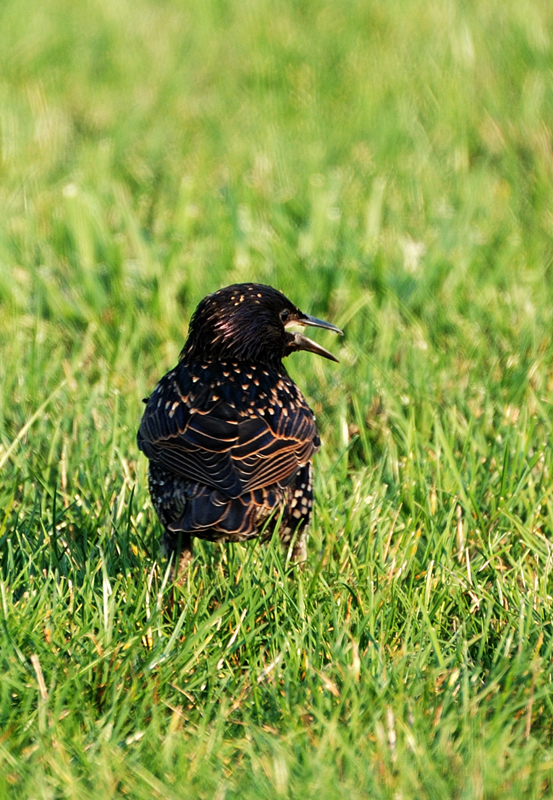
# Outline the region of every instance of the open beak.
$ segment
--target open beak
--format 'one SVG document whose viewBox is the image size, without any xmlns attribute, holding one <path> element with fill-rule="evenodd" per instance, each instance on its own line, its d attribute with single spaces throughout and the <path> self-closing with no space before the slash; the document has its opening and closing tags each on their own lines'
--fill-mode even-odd
<svg viewBox="0 0 553 800">
<path fill-rule="evenodd" d="M 291 332 L 293 339 L 291 345 L 293 350 L 305 350 L 316 354 L 338 363 L 338 359 L 329 351 L 299 332 Z M 307 326 L 316 327 L 332 331 L 340 335 L 344 334 L 339 328 L 327 322 L 311 316 L 303 314 L 301 318 L 297 318 L 284 325 L 286 329 L 297 326 Z"/>
</svg>

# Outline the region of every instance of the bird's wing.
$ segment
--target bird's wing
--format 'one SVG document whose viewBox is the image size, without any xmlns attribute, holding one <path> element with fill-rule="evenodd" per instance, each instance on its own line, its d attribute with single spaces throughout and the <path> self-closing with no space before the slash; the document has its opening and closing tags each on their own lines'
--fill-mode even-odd
<svg viewBox="0 0 553 800">
<path fill-rule="evenodd" d="M 138 445 L 148 457 L 176 474 L 219 490 L 229 497 L 238 497 L 245 492 L 276 484 L 286 485 L 301 466 L 306 464 L 318 446 L 318 438 L 313 415 L 306 404 L 296 403 L 293 411 L 275 407 L 271 415 L 267 409 L 254 415 L 241 416 L 226 403 L 222 401 L 198 411 L 199 403 L 189 407 L 173 381 L 173 389 L 165 379 L 164 385 L 158 384 L 148 403 L 138 432 Z"/>
<path fill-rule="evenodd" d="M 307 463 L 318 446 L 318 438 L 313 416 L 308 406 L 298 406 L 295 411 L 284 416 L 280 409 L 274 409 L 273 415 L 256 416 L 239 423 L 239 440 L 232 450 L 233 466 L 240 476 L 245 492 L 276 484 L 286 485 L 299 468 Z"/>
</svg>

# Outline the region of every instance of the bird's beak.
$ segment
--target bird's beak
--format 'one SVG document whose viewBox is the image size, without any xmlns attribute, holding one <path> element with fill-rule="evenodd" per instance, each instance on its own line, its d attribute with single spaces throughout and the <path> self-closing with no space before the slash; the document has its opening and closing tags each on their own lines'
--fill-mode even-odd
<svg viewBox="0 0 553 800">
<path fill-rule="evenodd" d="M 307 315 L 303 315 L 300 319 L 296 320 L 296 324 L 303 326 L 309 326 L 316 327 L 332 331 L 340 335 L 343 335 L 343 331 L 337 327 L 332 324 L 314 317 Z"/>
<path fill-rule="evenodd" d="M 299 332 L 292 333 L 293 339 L 291 345 L 294 350 L 305 350 L 316 354 L 338 363 L 338 359 L 329 351 Z M 309 326 L 316 327 L 332 331 L 340 335 L 344 334 L 340 329 L 330 323 L 308 315 L 302 315 L 303 317 L 292 320 L 284 326 L 286 329 L 297 326 Z"/>
</svg>

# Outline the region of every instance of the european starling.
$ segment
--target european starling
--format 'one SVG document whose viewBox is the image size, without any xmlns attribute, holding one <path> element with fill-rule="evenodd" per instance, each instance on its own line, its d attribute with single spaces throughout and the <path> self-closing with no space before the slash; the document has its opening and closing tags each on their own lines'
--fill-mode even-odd
<svg viewBox="0 0 553 800">
<path fill-rule="evenodd" d="M 302 394 L 287 373 L 281 360 L 296 350 L 307 350 L 337 362 L 329 351 L 289 327 L 312 326 L 342 333 L 336 326 L 305 314 L 281 293 L 268 285 L 246 283 L 227 286 L 201 300 L 190 322 L 189 335 L 176 366 L 161 379 L 147 401 L 136 441 L 149 460 L 149 489 L 154 507 L 165 531 L 163 539 L 166 555 L 174 558 L 178 575 L 182 578 L 192 557 L 192 537 L 221 542 L 243 541 L 261 536 L 267 541 L 277 528 L 283 546 L 287 548 L 295 535 L 292 559 L 304 562 L 313 500 L 311 457 L 320 445 L 314 416 Z"/>
</svg>

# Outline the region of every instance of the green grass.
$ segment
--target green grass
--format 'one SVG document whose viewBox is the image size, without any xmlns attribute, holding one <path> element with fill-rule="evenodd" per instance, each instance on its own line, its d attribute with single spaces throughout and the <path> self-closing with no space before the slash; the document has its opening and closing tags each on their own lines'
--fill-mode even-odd
<svg viewBox="0 0 553 800">
<path fill-rule="evenodd" d="M 388 798 L 397 800 L 553 797 L 553 454 L 551 446 L 553 412 L 553 9 L 547 0 L 473 2 L 416 0 L 90 0 L 3 0 L 0 17 L 0 797 L 41 798 Z M 304 309 L 344 327 L 344 339 L 318 334 L 341 358 L 339 366 L 303 353 L 289 358 L 289 368 L 316 412 L 325 446 L 316 458 L 316 505 L 307 569 L 298 573 L 275 546 L 198 546 L 193 572 L 173 605 L 156 520 L 147 494 L 146 463 L 134 444 L 144 397 L 177 358 L 191 313 L 202 295 L 235 280 L 258 280 L 278 286 Z"/>
</svg>

